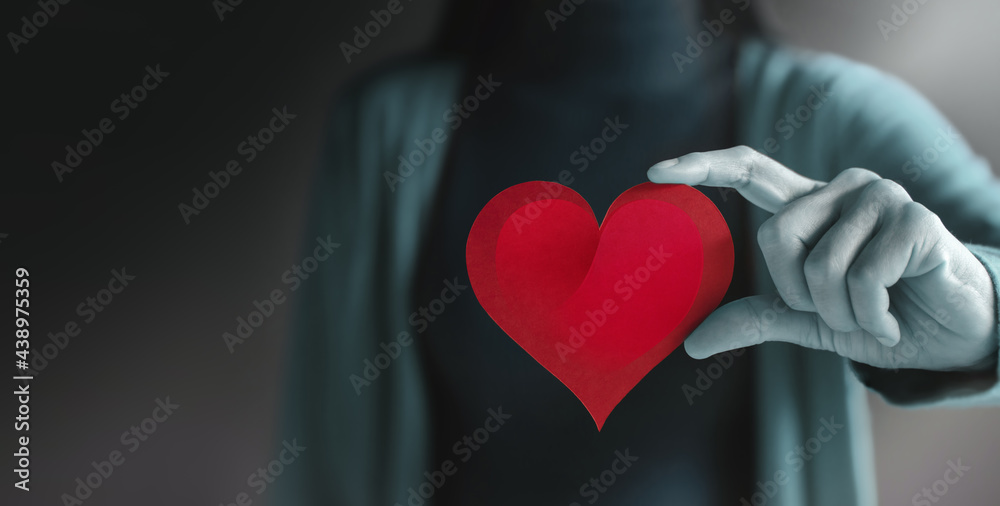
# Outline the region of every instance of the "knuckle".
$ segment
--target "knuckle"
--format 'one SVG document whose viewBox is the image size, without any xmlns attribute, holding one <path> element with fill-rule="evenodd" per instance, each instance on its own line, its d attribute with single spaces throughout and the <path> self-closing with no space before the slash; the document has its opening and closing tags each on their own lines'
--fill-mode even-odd
<svg viewBox="0 0 1000 506">
<path fill-rule="evenodd" d="M 751 184 L 755 179 L 764 175 L 774 162 L 769 157 L 750 147 L 745 145 L 741 145 L 733 148 L 730 152 L 738 177 L 737 184 L 744 186 Z"/>
<path fill-rule="evenodd" d="M 761 249 L 765 254 L 769 251 L 779 236 L 779 232 L 778 227 L 776 227 L 772 218 L 763 223 L 758 230 L 757 235 L 757 240 Z"/>
<path fill-rule="evenodd" d="M 758 229 L 757 238 L 762 251 L 772 251 L 776 246 L 785 242 L 789 236 L 787 222 L 787 216 L 783 213 L 779 213 L 766 220 Z"/>
<path fill-rule="evenodd" d="M 837 350 L 836 342 L 838 333 L 823 322 L 818 331 L 816 338 L 818 349 L 825 351 L 836 352 Z"/>
<path fill-rule="evenodd" d="M 870 286 L 874 278 L 870 267 L 863 265 L 855 264 L 849 268 L 846 274 L 846 280 L 849 287 L 854 287 L 860 289 Z"/>
<path fill-rule="evenodd" d="M 880 178 L 868 184 L 865 190 L 865 196 L 873 200 L 886 204 L 890 202 L 911 201 L 910 196 L 902 186 L 893 180 Z"/>
<path fill-rule="evenodd" d="M 940 223 L 939 217 L 922 204 L 914 201 L 911 201 L 904 204 L 900 211 L 900 217 L 906 225 L 926 226 Z"/>
<path fill-rule="evenodd" d="M 812 284 L 822 285 L 837 277 L 840 270 L 838 263 L 829 255 L 815 250 L 808 255 L 804 263 L 804 273 L 807 280 Z"/>
<path fill-rule="evenodd" d="M 738 166 L 738 179 L 735 184 L 741 187 L 747 186 L 754 179 L 755 175 L 760 169 L 759 161 L 760 153 L 745 145 L 734 147 L 733 153 Z"/>
<path fill-rule="evenodd" d="M 788 307 L 796 311 L 807 311 L 812 309 L 809 299 L 808 294 L 803 294 L 798 291 L 788 290 L 787 294 L 783 295 L 783 299 Z"/>
<path fill-rule="evenodd" d="M 737 158 L 742 159 L 750 159 L 756 157 L 760 153 L 752 148 L 746 145 L 738 145 L 733 148 L 733 152 Z"/>
<path fill-rule="evenodd" d="M 939 244 L 940 240 L 950 234 L 940 217 L 919 203 L 912 202 L 903 206 L 897 217 L 896 231 L 901 240 L 921 244 Z"/>
<path fill-rule="evenodd" d="M 843 179 L 849 182 L 858 183 L 871 182 L 880 179 L 879 175 L 867 169 L 859 168 L 853 167 L 855 168 L 850 168 L 843 171 L 834 178 L 835 180 L 839 179 Z"/>
</svg>

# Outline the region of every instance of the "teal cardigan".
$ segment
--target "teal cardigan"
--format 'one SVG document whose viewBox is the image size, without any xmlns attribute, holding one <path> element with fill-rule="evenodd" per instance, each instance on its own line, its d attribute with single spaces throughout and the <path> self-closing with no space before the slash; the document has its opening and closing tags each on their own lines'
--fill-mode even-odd
<svg viewBox="0 0 1000 506">
<path fill-rule="evenodd" d="M 331 113 L 307 227 L 306 242 L 328 234 L 343 245 L 303 288 L 294 324 L 286 399 L 278 441 L 295 437 L 306 449 L 290 475 L 276 484 L 284 505 L 388 505 L 405 502 L 406 489 L 424 480 L 422 473 L 433 465 L 429 451 L 430 433 L 424 376 L 415 346 L 408 346 L 359 396 L 349 379 L 386 344 L 407 330 L 416 262 L 438 188 L 447 142 L 390 191 L 384 173 L 397 173 L 398 155 L 411 151 L 413 139 L 429 137 L 436 127 L 445 127 L 441 114 L 461 96 L 463 68 L 454 62 L 419 63 L 384 74 L 347 93 Z M 996 284 L 1000 263 L 1000 190 L 987 162 L 972 151 L 936 109 L 907 85 L 872 68 L 834 56 L 801 52 L 753 38 L 741 42 L 737 59 L 738 142 L 753 147 L 808 177 L 827 181 L 846 168 L 864 167 L 903 184 L 914 199 L 938 214 L 948 228 L 983 262 Z M 773 480 L 775 472 L 785 470 L 790 480 L 767 503 L 773 505 L 837 506 L 876 503 L 876 481 L 865 386 L 875 389 L 890 402 L 909 405 L 986 405 L 1000 402 L 1000 387 L 994 374 L 985 380 L 960 373 L 878 370 L 851 363 L 832 353 L 809 350 L 783 343 L 761 344 L 756 356 L 758 481 Z M 787 454 L 815 435 L 825 421 L 844 425 L 811 461 L 796 467 Z M 758 250 L 754 250 L 759 293 L 776 293 Z M 769 215 L 754 209 L 749 224 L 755 231 Z M 788 121 L 786 114 L 797 114 L 806 121 Z M 830 94 L 822 104 L 809 96 Z M 931 163 L 913 161 L 926 154 Z"/>
</svg>

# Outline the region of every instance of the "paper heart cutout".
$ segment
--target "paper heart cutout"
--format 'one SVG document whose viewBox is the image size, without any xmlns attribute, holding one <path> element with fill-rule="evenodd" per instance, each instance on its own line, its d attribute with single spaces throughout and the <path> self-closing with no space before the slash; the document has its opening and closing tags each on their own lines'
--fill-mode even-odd
<svg viewBox="0 0 1000 506">
<path fill-rule="evenodd" d="M 731 281 L 734 257 L 733 243 L 727 224 L 711 200 L 689 186 L 645 183 L 627 190 L 614 201 L 599 228 L 591 206 L 578 193 L 558 183 L 533 181 L 510 187 L 493 198 L 476 217 L 467 242 L 466 259 L 471 286 L 482 307 L 507 334 L 576 395 L 591 414 L 599 431 L 615 406 L 655 366 L 679 346 L 686 336 L 711 313 L 722 299 Z"/>
</svg>

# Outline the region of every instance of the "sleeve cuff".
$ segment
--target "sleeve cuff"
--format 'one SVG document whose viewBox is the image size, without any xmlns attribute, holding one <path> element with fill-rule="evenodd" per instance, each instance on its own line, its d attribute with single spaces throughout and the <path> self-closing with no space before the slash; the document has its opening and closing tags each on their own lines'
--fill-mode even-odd
<svg viewBox="0 0 1000 506">
<path fill-rule="evenodd" d="M 991 366 L 985 370 L 972 372 L 960 371 L 932 371 L 912 369 L 891 370 L 878 368 L 852 361 L 851 367 L 857 377 L 864 385 L 880 394 L 888 403 L 916 407 L 964 407 L 1000 405 L 1000 350 L 998 355 L 994 355 Z M 1000 249 L 994 247 L 966 244 L 968 248 L 980 261 L 989 273 L 995 289 L 1000 286 Z M 993 337 L 1000 340 L 1000 327 Z M 997 299 L 1000 306 L 1000 294 Z M 1000 308 L 996 309 L 1000 315 Z"/>
</svg>

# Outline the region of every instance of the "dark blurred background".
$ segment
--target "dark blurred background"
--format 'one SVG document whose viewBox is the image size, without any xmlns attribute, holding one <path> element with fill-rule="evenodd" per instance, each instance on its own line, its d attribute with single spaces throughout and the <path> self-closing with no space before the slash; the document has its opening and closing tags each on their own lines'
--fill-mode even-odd
<svg viewBox="0 0 1000 506">
<path fill-rule="evenodd" d="M 386 8 L 385 0 L 349 2 L 238 0 L 151 2 L 70 1 L 57 11 L 15 54 L 9 33 L 21 34 L 23 20 L 42 10 L 37 0 L 9 0 L 0 9 L 0 25 L 7 43 L 1 50 L 4 122 L 0 139 L 0 279 L 12 284 L 15 265 L 30 269 L 32 342 L 38 351 L 71 321 L 80 329 L 38 371 L 31 385 L 32 491 L 27 495 L 6 484 L 2 504 L 55 504 L 114 450 L 123 451 L 126 459 L 83 504 L 216 504 L 233 502 L 250 474 L 276 457 L 276 443 L 287 437 L 275 428 L 282 396 L 288 323 L 296 301 L 294 293 L 232 354 L 221 338 L 275 288 L 284 288 L 280 275 L 305 255 L 300 248 L 309 174 L 317 160 L 324 120 L 334 94 L 347 80 L 416 50 L 434 34 L 444 5 L 441 0 L 403 2 L 404 10 L 348 64 L 338 45 L 353 38 L 355 26 L 371 21 L 369 10 Z M 767 32 L 790 43 L 840 53 L 899 75 L 922 91 L 952 119 L 976 150 L 1000 167 L 1000 100 L 1000 62 L 996 57 L 1000 4 L 983 0 L 929 0 L 885 41 L 877 22 L 892 15 L 893 0 L 766 0 L 756 4 Z M 944 498 L 953 505 L 994 504 L 1000 488 L 993 476 L 1000 468 L 1000 410 L 899 410 L 872 398 L 881 502 L 901 505 L 942 475 L 948 459 L 960 458 L 974 470 Z M 193 202 L 192 188 L 201 188 L 233 158 L 244 169 L 187 224 L 177 206 Z M 76 145 L 107 116 L 116 127 L 60 183 L 51 162 L 65 162 L 67 144 Z M 240 144 L 270 122 L 273 107 L 296 116 L 250 163 L 237 150 Z M 143 420 L 167 397 L 180 407 L 130 454 L 120 435 Z M 157 66 L 168 75 L 122 120 L 110 104 Z M 90 321 L 76 308 L 109 284 L 113 268 L 136 278 Z M 275 503 L 267 492 L 252 496 L 255 504 Z M 0 295 L 0 305 L 12 306 L 13 287 Z M 13 437 L 4 436 L 4 451 L 15 452 Z M 539 15 L 559 3 L 539 1 Z"/>
</svg>

